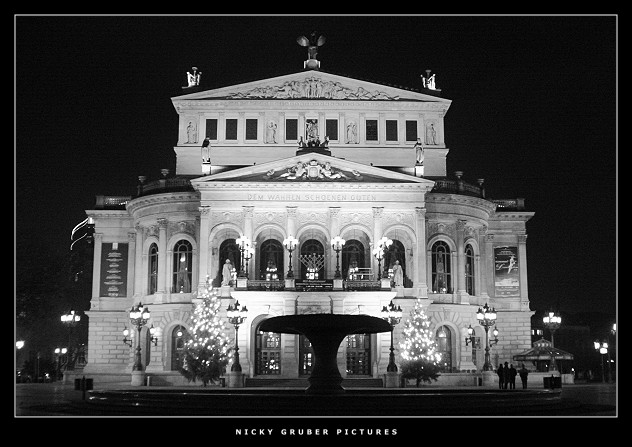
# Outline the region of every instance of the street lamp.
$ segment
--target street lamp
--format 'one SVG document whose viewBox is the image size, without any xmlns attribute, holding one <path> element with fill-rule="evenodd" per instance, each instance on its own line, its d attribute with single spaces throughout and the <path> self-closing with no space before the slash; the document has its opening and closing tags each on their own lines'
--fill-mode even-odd
<svg viewBox="0 0 632 447">
<path fill-rule="evenodd" d="M 381 264 L 382 259 L 384 258 L 385 250 L 392 244 L 392 240 L 391 240 L 386 237 L 382 237 L 379 241 L 376 242 L 375 247 L 372 252 L 374 257 L 378 260 L 378 280 L 383 278 L 383 274 Z"/>
<path fill-rule="evenodd" d="M 543 322 L 546 328 L 548 328 L 551 334 L 551 347 L 554 348 L 554 334 L 557 329 L 561 326 L 561 316 L 557 315 L 553 311 L 549 311 L 547 315 L 543 317 Z M 549 371 L 556 371 L 557 369 L 554 352 L 552 355 Z"/>
<path fill-rule="evenodd" d="M 605 339 L 601 344 L 598 340 L 594 342 L 594 347 L 601 355 L 602 382 L 606 383 L 606 378 L 604 368 L 604 356 L 607 356 L 608 366 L 609 367 L 608 374 L 608 384 L 611 380 L 610 358 L 609 349 L 609 344 Z"/>
<path fill-rule="evenodd" d="M 242 235 L 235 241 L 239 247 L 241 255 L 240 270 L 238 276 L 242 278 L 247 276 L 244 270 L 245 252 L 249 246 L 250 242 L 249 238 L 244 235 Z"/>
<path fill-rule="evenodd" d="M 292 253 L 298 243 L 298 240 L 291 235 L 290 235 L 283 241 L 283 245 L 285 246 L 289 253 L 289 266 L 288 271 L 286 277 L 288 278 L 292 278 L 294 277 L 292 267 Z"/>
<path fill-rule="evenodd" d="M 339 236 L 336 236 L 331 242 L 332 250 L 333 248 L 336 252 L 336 269 L 334 278 L 340 278 L 342 277 L 339 266 L 339 254 L 345 244 L 346 241 Z"/>
<path fill-rule="evenodd" d="M 54 351 L 56 358 L 57 367 L 56 369 L 55 380 L 58 380 L 60 377 L 60 370 L 61 372 L 60 362 L 61 356 L 67 354 L 67 348 L 61 348 L 57 347 Z"/>
<path fill-rule="evenodd" d="M 130 323 L 137 328 L 138 336 L 137 345 L 135 355 L 135 361 L 133 367 L 133 371 L 143 371 L 143 367 L 141 357 L 141 328 L 147 323 L 150 318 L 150 313 L 148 307 L 144 307 L 141 302 L 137 305 L 132 307 L 129 312 Z"/>
<path fill-rule="evenodd" d="M 483 326 L 485 330 L 486 337 L 485 356 L 485 360 L 483 368 L 484 371 L 492 371 L 493 369 L 490 359 L 490 347 L 493 342 L 489 340 L 489 336 L 488 334 L 489 328 L 495 324 L 497 316 L 495 308 L 489 308 L 486 302 L 482 309 L 479 308 L 476 315 L 478 323 Z M 497 344 L 498 341 L 497 336 L 498 333 L 496 329 L 494 332 L 495 339 L 493 344 Z"/>
<path fill-rule="evenodd" d="M 241 372 L 242 370 L 239 360 L 238 335 L 238 328 L 244 321 L 247 317 L 247 313 L 248 311 L 246 305 L 242 308 L 237 299 L 234 305 L 229 305 L 227 310 L 227 314 L 229 322 L 234 325 L 235 329 L 235 353 L 234 362 L 231 367 L 231 371 L 236 372 Z"/>
<path fill-rule="evenodd" d="M 394 326 L 398 324 L 402 317 L 403 312 L 400 306 L 395 306 L 392 299 L 388 306 L 384 306 L 381 312 L 382 318 L 388 322 L 391 326 L 391 336 L 390 347 L 389 362 L 387 368 L 387 372 L 396 372 L 398 371 L 397 367 L 395 363 L 394 348 L 393 338 Z"/>
<path fill-rule="evenodd" d="M 74 369 L 74 364 L 72 358 L 72 331 L 74 327 L 78 324 L 81 318 L 72 308 L 68 314 L 61 315 L 61 319 L 62 323 L 68 327 L 68 348 L 69 352 L 68 357 L 66 364 L 66 370 L 70 370 Z"/>
<path fill-rule="evenodd" d="M 244 252 L 244 260 L 245 258 L 246 266 L 245 277 L 248 278 L 249 272 L 248 274 L 249 270 L 248 265 L 249 265 L 249 261 L 252 257 L 255 251 L 252 247 L 247 247 Z"/>
</svg>

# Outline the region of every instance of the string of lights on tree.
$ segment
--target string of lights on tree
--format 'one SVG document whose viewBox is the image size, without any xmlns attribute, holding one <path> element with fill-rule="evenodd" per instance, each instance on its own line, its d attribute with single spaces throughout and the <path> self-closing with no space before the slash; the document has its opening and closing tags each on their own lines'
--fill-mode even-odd
<svg viewBox="0 0 632 447">
<path fill-rule="evenodd" d="M 225 369 L 232 356 L 232 349 L 225 331 L 225 321 L 219 316 L 221 302 L 216 289 L 213 289 L 207 277 L 206 285 L 196 304 L 192 318 L 193 327 L 184 348 L 184 355 L 183 364 L 179 371 L 190 381 L 201 380 L 204 386 L 217 381 L 225 373 Z"/>
</svg>

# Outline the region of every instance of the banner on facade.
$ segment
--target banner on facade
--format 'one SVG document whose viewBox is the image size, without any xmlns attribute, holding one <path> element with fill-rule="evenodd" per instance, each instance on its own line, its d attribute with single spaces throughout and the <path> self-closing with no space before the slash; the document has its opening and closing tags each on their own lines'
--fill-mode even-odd
<svg viewBox="0 0 632 447">
<path fill-rule="evenodd" d="M 519 262 L 518 261 L 517 247 L 504 246 L 504 247 L 494 247 L 494 256 L 495 292 L 495 296 L 502 297 L 507 297 L 520 296 Z"/>
<path fill-rule="evenodd" d="M 127 279 L 128 257 L 128 243 L 102 243 L 101 268 L 101 281 L 100 296 L 105 297 L 127 297 Z"/>
</svg>

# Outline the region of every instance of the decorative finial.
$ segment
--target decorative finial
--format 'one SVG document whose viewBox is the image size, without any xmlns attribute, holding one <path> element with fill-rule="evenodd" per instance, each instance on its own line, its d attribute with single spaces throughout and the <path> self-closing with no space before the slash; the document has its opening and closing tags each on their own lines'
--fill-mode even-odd
<svg viewBox="0 0 632 447">
<path fill-rule="evenodd" d="M 313 31 L 308 38 L 304 36 L 297 37 L 297 43 L 301 46 L 308 47 L 308 59 L 304 63 L 304 68 L 315 69 L 320 68 L 320 62 L 316 58 L 318 50 L 318 47 L 325 45 L 326 38 L 322 35 L 318 36 L 316 32 L 317 31 Z"/>
<path fill-rule="evenodd" d="M 188 86 L 186 88 L 194 87 L 199 85 L 202 72 L 197 72 L 198 68 L 196 67 L 192 67 L 192 72 L 194 73 L 188 72 L 187 73 Z"/>
<path fill-rule="evenodd" d="M 421 75 L 423 87 L 430 90 L 440 90 L 436 88 L 436 74 L 430 74 L 432 70 L 426 69 L 425 71 L 427 76 Z"/>
</svg>

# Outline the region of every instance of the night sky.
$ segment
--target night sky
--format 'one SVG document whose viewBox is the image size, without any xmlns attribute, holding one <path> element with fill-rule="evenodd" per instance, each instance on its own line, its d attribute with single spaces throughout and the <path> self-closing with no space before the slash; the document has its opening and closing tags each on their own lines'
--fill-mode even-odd
<svg viewBox="0 0 632 447">
<path fill-rule="evenodd" d="M 210 89 L 303 71 L 307 49 L 296 44 L 297 37 L 316 31 L 328 39 L 317 55 L 323 70 L 346 76 L 419 90 L 425 69 L 434 71 L 442 96 L 453 101 L 445 117 L 448 175 L 459 169 L 470 184 L 484 177 L 488 199 L 525 198 L 526 209 L 536 214 L 527 224 L 528 287 L 532 310 L 544 310 L 553 305 L 566 312 L 597 310 L 614 315 L 617 307 L 617 158 L 617 16 L 123 16 L 15 16 L 15 143 L 14 150 L 16 251 L 27 239 L 57 253 L 69 253 L 70 232 L 94 206 L 96 195 L 133 195 L 138 174 L 157 179 L 161 168 L 175 169 L 178 117 L 170 99 L 183 93 L 187 73 L 194 65 L 202 72 L 201 87 Z"/>
</svg>

